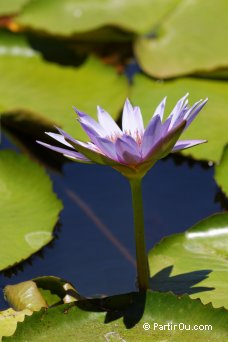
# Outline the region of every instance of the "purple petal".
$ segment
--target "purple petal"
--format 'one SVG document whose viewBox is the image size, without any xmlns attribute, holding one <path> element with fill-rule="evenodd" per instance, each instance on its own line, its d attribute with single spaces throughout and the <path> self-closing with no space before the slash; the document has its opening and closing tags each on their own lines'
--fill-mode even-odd
<svg viewBox="0 0 228 342">
<path fill-rule="evenodd" d="M 164 111 L 167 97 L 165 97 L 160 103 L 155 110 L 155 111 L 153 115 L 153 117 L 158 116 L 159 116 L 161 121 L 163 120 Z"/>
<path fill-rule="evenodd" d="M 98 122 L 88 115 L 84 113 L 79 111 L 74 107 L 73 108 L 75 111 L 79 116 L 79 122 L 87 134 L 88 136 L 90 135 L 86 132 L 89 131 L 90 133 L 92 130 L 97 137 L 97 135 L 103 137 L 107 136 L 107 132 L 106 131 Z"/>
<path fill-rule="evenodd" d="M 69 140 L 73 147 L 77 150 L 82 154 L 86 156 L 89 160 L 98 164 L 105 165 L 109 165 L 113 166 L 118 164 L 116 161 L 102 153 L 105 153 L 98 147 L 102 145 L 99 141 L 96 145 L 90 142 L 87 143 L 76 140 L 70 137 L 71 140 Z M 68 138 L 66 137 L 66 133 L 62 131 L 65 135 L 65 138 L 68 142 Z M 103 139 L 105 138 L 96 137 L 96 139 Z"/>
<path fill-rule="evenodd" d="M 175 145 L 172 150 L 172 152 L 176 152 L 180 150 L 189 148 L 203 143 L 207 142 L 207 140 L 179 140 Z"/>
<path fill-rule="evenodd" d="M 159 140 L 155 143 L 157 144 L 152 145 L 151 148 L 147 154 L 148 155 L 143 156 L 144 160 L 156 159 L 157 160 L 162 158 L 168 154 L 172 149 L 175 145 L 179 137 L 182 133 L 185 127 L 186 123 L 186 121 L 182 121 L 179 125 L 175 127 L 164 136 L 159 138 Z"/>
<path fill-rule="evenodd" d="M 50 132 L 45 132 L 45 134 L 46 134 L 54 139 L 67 146 L 72 148 L 72 145 L 65 140 L 63 135 Z"/>
<path fill-rule="evenodd" d="M 75 143 L 78 141 L 76 140 L 63 130 L 60 128 L 56 126 L 55 127 L 64 138 L 66 140 L 67 138 L 67 141 L 71 141 L 71 142 Z"/>
<path fill-rule="evenodd" d="M 137 154 L 139 157 L 140 155 L 140 150 L 139 146 L 133 137 L 130 136 L 126 134 L 124 134 L 121 136 L 121 140 L 125 142 L 132 147 Z"/>
<path fill-rule="evenodd" d="M 85 117 L 89 116 L 85 113 L 79 110 L 74 106 L 72 106 L 73 109 L 80 118 Z"/>
<path fill-rule="evenodd" d="M 111 141 L 109 139 L 97 137 L 96 145 L 98 146 L 98 147 L 104 154 L 105 155 L 111 159 L 118 161 L 117 155 L 116 153 L 115 144 Z"/>
<path fill-rule="evenodd" d="M 124 132 L 128 132 L 130 130 L 132 117 L 133 113 L 133 108 L 129 100 L 130 99 L 126 99 L 123 110 L 122 121 L 122 131 Z"/>
<path fill-rule="evenodd" d="M 171 123 L 172 117 L 168 117 L 164 122 L 162 125 L 161 130 L 161 135 L 164 136 L 168 133 L 170 124 Z"/>
<path fill-rule="evenodd" d="M 173 117 L 173 115 L 176 115 L 174 114 L 179 113 L 183 106 L 185 101 L 189 94 L 190 93 L 186 93 L 185 96 L 184 96 L 177 102 L 169 116 L 169 117 Z"/>
<path fill-rule="evenodd" d="M 132 124 L 133 126 L 134 131 L 136 131 L 140 134 L 142 135 L 144 131 L 144 125 L 142 116 L 140 108 L 137 106 L 135 106 L 133 110 Z"/>
<path fill-rule="evenodd" d="M 186 113 L 185 113 L 183 118 L 185 119 L 183 120 L 187 120 L 187 119 L 195 109 L 202 101 L 202 99 L 200 99 L 200 100 L 196 102 L 193 106 L 188 109 Z"/>
<path fill-rule="evenodd" d="M 175 125 L 180 123 L 180 120 L 177 119 L 181 118 L 183 119 L 184 112 L 185 113 L 186 113 L 188 106 L 187 108 L 188 100 L 186 100 L 186 99 L 189 94 L 188 93 L 178 101 L 174 108 L 169 116 L 171 119 L 170 125 L 168 130 L 171 130 Z"/>
<path fill-rule="evenodd" d="M 136 107 L 133 108 L 129 100 L 127 99 L 124 106 L 122 120 L 122 127 L 123 133 L 125 133 L 132 136 L 135 140 L 139 139 L 142 135 L 144 131 L 144 126 L 140 108 L 136 106 Z"/>
<path fill-rule="evenodd" d="M 38 141 L 36 142 L 52 150 L 62 154 L 67 157 L 72 158 L 80 162 L 86 162 L 91 163 L 91 160 L 90 160 L 84 156 L 82 154 L 75 151 L 70 150 L 61 148 L 48 144 L 45 143 L 40 141 Z"/>
<path fill-rule="evenodd" d="M 119 135 L 123 133 L 111 116 L 103 109 L 99 106 L 97 106 L 97 112 L 99 124 L 103 127 L 108 134 L 109 135 Z"/>
<path fill-rule="evenodd" d="M 103 138 L 107 136 L 107 134 L 101 136 L 96 129 L 93 129 L 93 127 L 81 121 L 79 121 L 81 126 L 92 142 L 96 145 L 97 137 L 103 137 Z"/>
<path fill-rule="evenodd" d="M 198 114 L 202 108 L 203 108 L 206 103 L 207 103 L 208 99 L 205 99 L 202 103 L 198 105 L 199 106 L 195 108 L 193 105 L 194 109 L 190 109 L 190 113 L 189 111 L 188 116 L 186 112 L 187 119 L 187 123 L 185 129 L 189 126 Z"/>
<path fill-rule="evenodd" d="M 82 142 L 73 138 L 67 133 L 61 129 L 57 127 L 56 128 L 64 138 L 64 139 L 68 141 L 66 142 L 71 142 L 68 144 L 72 147 L 74 147 L 74 145 L 79 145 L 91 150 L 96 151 L 97 151 L 96 147 L 93 143 L 89 142 L 85 143 L 86 142 Z"/>
<path fill-rule="evenodd" d="M 160 115 L 155 115 L 150 121 L 143 135 L 141 148 L 143 159 L 145 155 L 146 156 L 151 149 L 152 146 L 157 142 L 160 137 L 161 133 L 162 124 Z"/>
<path fill-rule="evenodd" d="M 141 156 L 140 156 L 138 144 L 136 143 L 132 137 L 125 135 L 121 136 L 123 137 L 117 139 L 115 143 L 116 151 L 119 162 L 130 165 L 139 163 L 141 160 Z"/>
</svg>

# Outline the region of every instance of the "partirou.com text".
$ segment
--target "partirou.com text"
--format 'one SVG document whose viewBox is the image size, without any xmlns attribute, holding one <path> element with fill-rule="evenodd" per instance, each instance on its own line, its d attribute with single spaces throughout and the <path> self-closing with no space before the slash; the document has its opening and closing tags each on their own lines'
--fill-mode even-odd
<svg viewBox="0 0 228 342">
<path fill-rule="evenodd" d="M 143 324 L 143 328 L 145 331 L 150 330 L 161 330 L 165 331 L 184 330 L 193 330 L 208 331 L 212 331 L 213 328 L 212 325 L 208 324 L 200 325 L 201 324 L 195 325 L 187 324 L 182 322 L 178 323 L 173 323 L 169 322 L 165 324 L 160 324 L 156 322 L 154 322 L 151 324 L 150 324 L 146 322 Z"/>
</svg>

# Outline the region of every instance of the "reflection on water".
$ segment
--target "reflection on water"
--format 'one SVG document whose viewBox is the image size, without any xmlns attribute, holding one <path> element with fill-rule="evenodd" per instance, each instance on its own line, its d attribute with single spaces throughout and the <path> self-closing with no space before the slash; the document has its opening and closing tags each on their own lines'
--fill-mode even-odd
<svg viewBox="0 0 228 342">
<path fill-rule="evenodd" d="M 63 201 L 64 205 L 60 220 L 61 228 L 51 248 L 46 247 L 42 251 L 43 259 L 33 255 L 31 265 L 27 262 L 23 263 L 23 269 L 9 278 L 3 273 L 0 277 L 0 286 L 3 287 L 7 284 L 19 282 L 43 275 L 53 275 L 64 278 L 72 282 L 80 293 L 84 295 L 113 294 L 128 292 L 135 289 L 134 241 L 130 191 L 128 183 L 120 174 L 111 168 L 94 165 L 87 165 L 72 163 L 66 163 L 63 168 L 63 174 L 52 171 L 50 175 L 54 184 L 54 189 Z M 213 167 L 205 168 L 196 162 L 191 168 L 186 161 L 178 167 L 172 158 L 168 158 L 164 161 L 159 161 L 144 179 L 143 190 L 145 209 L 145 219 L 147 243 L 148 250 L 164 236 L 185 230 L 200 220 L 211 214 L 221 210 L 221 205 L 213 200 L 218 190 L 213 178 Z M 1 148 L 9 147 L 10 143 L 3 137 Z M 15 269 L 20 270 L 21 264 Z"/>
</svg>

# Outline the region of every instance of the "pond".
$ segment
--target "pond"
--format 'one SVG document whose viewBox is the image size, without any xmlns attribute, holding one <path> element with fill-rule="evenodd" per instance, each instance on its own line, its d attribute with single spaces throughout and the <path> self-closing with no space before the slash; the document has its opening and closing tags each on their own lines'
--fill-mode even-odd
<svg viewBox="0 0 228 342">
<path fill-rule="evenodd" d="M 135 248 L 134 244 L 133 225 L 130 191 L 128 183 L 119 173 L 108 167 L 70 163 L 65 163 L 61 171 L 46 169 L 53 182 L 54 190 L 65 205 L 56 228 L 54 241 L 33 256 L 27 261 L 21 263 L 11 271 L 1 272 L 0 278 L 1 288 L 8 284 L 16 283 L 39 276 L 48 275 L 53 275 L 64 278 L 73 283 L 80 293 L 87 296 L 106 295 L 129 292 L 136 289 L 135 285 L 136 269 L 134 263 Z M 176 155 L 160 161 L 152 168 L 144 180 L 143 187 L 143 192 L 145 208 L 145 222 L 147 245 L 148 250 L 165 236 L 184 231 L 200 220 L 222 209 L 228 203 L 221 203 L 222 197 L 219 189 L 213 179 L 214 168 L 205 163 L 199 163 Z M 2 138 L 1 149 L 8 148 L 17 149 L 4 134 Z M 1 307 L 7 307 L 1 297 Z M 41 147 L 39 151 L 45 155 L 46 151 Z"/>
</svg>

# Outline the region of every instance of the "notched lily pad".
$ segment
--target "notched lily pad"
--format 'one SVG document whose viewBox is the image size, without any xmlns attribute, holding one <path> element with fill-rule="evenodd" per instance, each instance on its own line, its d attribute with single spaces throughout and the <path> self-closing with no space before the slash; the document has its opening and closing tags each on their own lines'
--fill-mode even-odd
<svg viewBox="0 0 228 342">
<path fill-rule="evenodd" d="M 3 341 L 19 341 L 27 340 L 37 342 L 50 340 L 59 342 L 66 341 L 126 341 L 156 341 L 167 340 L 178 341 L 183 340 L 189 342 L 195 339 L 205 342 L 209 340 L 218 341 L 225 341 L 227 331 L 228 315 L 224 309 L 213 309 L 211 305 L 204 306 L 199 300 L 192 300 L 186 295 L 181 297 L 177 297 L 170 293 L 161 293 L 149 291 L 145 294 L 132 293 L 126 295 L 110 297 L 99 300 L 93 300 L 80 301 L 74 304 L 62 305 L 47 310 L 34 313 L 31 317 L 27 317 L 23 323 L 19 323 L 16 333 L 12 337 L 4 338 Z M 168 328 L 168 324 L 173 327 L 176 323 L 177 325 L 175 329 Z M 196 325 L 201 327 L 201 329 L 193 329 Z M 189 330 L 184 330 L 185 326 Z"/>
<path fill-rule="evenodd" d="M 3 336 L 9 336 L 13 335 L 16 330 L 18 321 L 19 322 L 22 322 L 24 319 L 26 314 L 27 315 L 32 315 L 32 311 L 28 310 L 30 309 L 25 309 L 21 311 L 16 311 L 11 308 L 8 309 L 3 311 L 0 311 L 0 341 L 1 341 Z"/>
<path fill-rule="evenodd" d="M 84 297 L 80 296 L 72 284 L 63 279 L 52 276 L 43 276 L 27 281 L 12 285 L 7 285 L 4 289 L 4 297 L 11 307 L 4 311 L 0 312 L 0 341 L 3 336 L 12 336 L 16 329 L 17 322 L 23 322 L 25 315 L 32 315 L 33 311 L 38 311 L 42 308 L 59 304 L 76 302 L 75 301 L 84 299 Z"/>
<path fill-rule="evenodd" d="M 0 242 L 0 270 L 5 269 L 27 258 L 48 243 L 53 239 L 52 231 L 58 219 L 59 213 L 63 206 L 52 190 L 52 184 L 42 167 L 27 158 L 12 151 L 5 150 L 0 152 L 0 233 L 1 237 Z"/>
<path fill-rule="evenodd" d="M 227 250 L 228 242 L 228 213 L 220 213 L 212 216 L 198 223 L 184 233 L 175 234 L 169 237 L 165 238 L 150 251 L 149 256 L 149 260 L 151 275 L 151 288 L 160 291 L 173 291 L 174 293 L 181 294 L 185 293 L 189 294 L 191 298 L 200 298 L 204 304 L 211 302 L 214 307 L 223 307 L 228 308 L 228 300 L 227 296 L 228 288 L 228 274 L 227 270 L 228 264 L 228 254 Z"/>
</svg>

